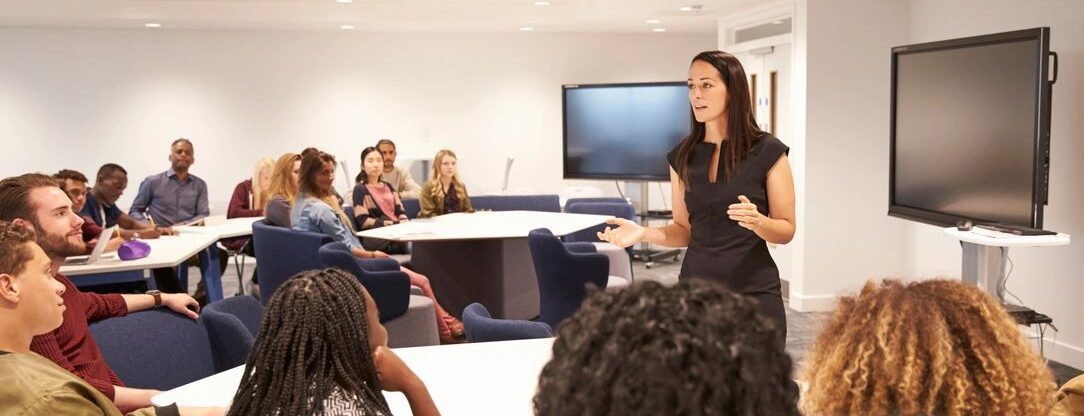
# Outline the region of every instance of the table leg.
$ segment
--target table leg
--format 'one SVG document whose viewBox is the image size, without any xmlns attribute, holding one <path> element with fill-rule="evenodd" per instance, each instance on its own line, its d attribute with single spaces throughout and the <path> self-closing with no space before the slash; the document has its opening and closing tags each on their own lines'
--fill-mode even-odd
<svg viewBox="0 0 1084 416">
<path fill-rule="evenodd" d="M 483 303 L 495 318 L 510 319 L 529 319 L 538 315 L 539 307 L 538 287 L 526 238 L 498 239 L 414 242 L 411 257 L 411 269 L 427 276 L 440 304 L 451 314 L 460 317 L 464 308 L 472 302 Z"/>
</svg>

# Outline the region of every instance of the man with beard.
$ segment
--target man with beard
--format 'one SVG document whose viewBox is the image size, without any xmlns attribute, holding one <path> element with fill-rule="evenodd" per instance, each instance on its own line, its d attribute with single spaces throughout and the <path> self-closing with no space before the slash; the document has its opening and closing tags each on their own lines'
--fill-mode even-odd
<svg viewBox="0 0 1084 416">
<path fill-rule="evenodd" d="M 88 328 L 88 323 L 146 309 L 163 306 L 194 319 L 198 318 L 198 304 L 188 294 L 166 294 L 155 291 L 137 295 L 104 295 L 80 292 L 69 279 L 57 272 L 66 257 L 81 254 L 85 251 L 81 228 L 84 220 L 72 210 L 71 201 L 53 177 L 39 174 L 27 174 L 0 180 L 0 220 L 5 220 L 35 231 L 37 243 L 51 260 L 51 272 L 65 288 L 62 297 L 67 308 L 64 312 L 63 324 L 54 331 L 33 338 L 31 349 L 85 380 L 114 402 L 123 412 L 151 405 L 150 398 L 159 392 L 152 390 L 127 388 L 106 363 Z"/>
</svg>

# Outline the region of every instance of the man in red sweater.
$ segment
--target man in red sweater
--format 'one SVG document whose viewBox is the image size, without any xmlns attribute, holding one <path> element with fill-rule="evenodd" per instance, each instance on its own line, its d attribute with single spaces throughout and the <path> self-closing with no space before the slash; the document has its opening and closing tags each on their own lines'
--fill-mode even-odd
<svg viewBox="0 0 1084 416">
<path fill-rule="evenodd" d="M 123 383 L 106 363 L 88 328 L 88 323 L 159 306 L 163 306 L 194 319 L 198 318 L 198 303 L 187 294 L 133 295 L 103 295 L 80 292 L 68 278 L 57 272 L 66 257 L 85 253 L 81 229 L 84 220 L 72 210 L 71 201 L 58 185 L 57 180 L 49 176 L 37 174 L 28 174 L 0 180 L 0 220 L 10 221 L 35 231 L 36 241 L 50 258 L 54 277 L 66 287 L 62 297 L 66 306 L 63 324 L 54 331 L 34 338 L 31 345 L 32 350 L 82 378 L 112 400 L 123 411 L 149 406 L 151 397 L 158 391 L 124 387 Z"/>
</svg>

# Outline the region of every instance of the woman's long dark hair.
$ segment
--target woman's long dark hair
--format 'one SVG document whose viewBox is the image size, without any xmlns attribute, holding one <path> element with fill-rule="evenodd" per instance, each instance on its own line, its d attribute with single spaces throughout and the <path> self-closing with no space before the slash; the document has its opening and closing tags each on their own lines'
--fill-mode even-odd
<svg viewBox="0 0 1084 416">
<path fill-rule="evenodd" d="M 323 402 L 335 392 L 353 400 L 353 405 L 375 415 L 391 414 L 382 393 L 368 340 L 368 320 L 365 290 L 354 276 L 335 268 L 302 272 L 289 279 L 276 290 L 267 306 L 259 332 L 246 364 L 244 374 L 229 411 L 228 415 L 321 415 L 325 413 Z"/>
<path fill-rule="evenodd" d="M 728 98 L 727 109 L 727 126 L 726 139 L 722 144 L 725 148 L 726 159 L 721 161 L 724 165 L 724 181 L 731 177 L 737 166 L 747 158 L 757 139 L 766 133 L 759 128 L 755 119 L 746 74 L 739 60 L 729 53 L 720 51 L 710 51 L 697 54 L 691 62 L 701 61 L 710 64 L 720 72 L 722 81 L 726 85 Z M 691 134 L 680 143 L 675 161 L 675 170 L 686 187 L 690 186 L 688 168 L 694 146 L 705 139 L 705 123 L 698 122 L 693 114 L 691 118 Z"/>
</svg>

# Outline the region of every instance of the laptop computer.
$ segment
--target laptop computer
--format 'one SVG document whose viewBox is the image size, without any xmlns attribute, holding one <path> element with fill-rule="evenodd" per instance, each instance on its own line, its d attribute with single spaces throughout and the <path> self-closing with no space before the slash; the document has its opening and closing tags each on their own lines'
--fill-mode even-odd
<svg viewBox="0 0 1084 416">
<path fill-rule="evenodd" d="M 84 265 L 91 264 L 97 261 L 102 257 L 108 242 L 111 238 L 117 227 L 110 227 L 105 229 L 104 229 L 99 237 L 98 242 L 89 256 L 75 256 L 66 258 L 63 265 Z"/>
</svg>

